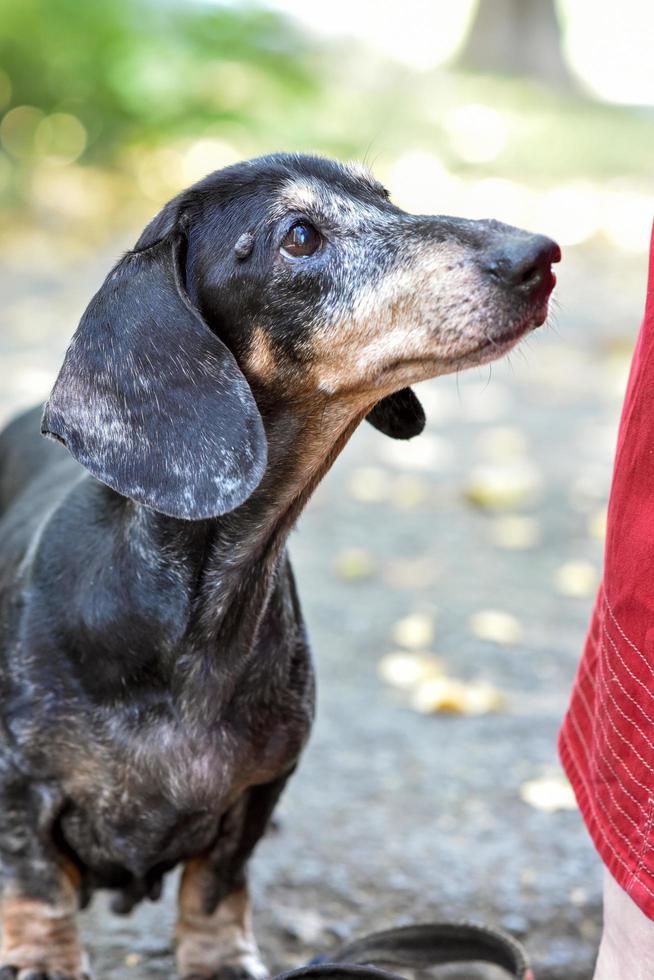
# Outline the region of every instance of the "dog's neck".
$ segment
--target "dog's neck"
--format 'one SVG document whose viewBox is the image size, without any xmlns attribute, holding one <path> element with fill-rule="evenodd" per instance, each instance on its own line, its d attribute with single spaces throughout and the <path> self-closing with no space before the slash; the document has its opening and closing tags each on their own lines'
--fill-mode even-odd
<svg viewBox="0 0 654 980">
<path fill-rule="evenodd" d="M 245 576 L 254 581 L 253 596 L 261 588 L 265 591 L 282 555 L 287 537 L 315 488 L 334 462 L 366 412 L 354 412 L 351 406 L 327 403 L 300 417 L 283 409 L 264 419 L 268 436 L 269 462 L 262 482 L 250 499 L 237 510 L 216 523 L 216 533 L 211 554 L 207 563 L 208 602 L 204 614 L 211 618 L 215 600 L 222 591 L 222 602 L 232 603 Z M 222 581 L 228 588 L 213 589 L 213 580 Z M 229 583 L 224 574 L 229 568 Z"/>
<path fill-rule="evenodd" d="M 312 492 L 330 467 L 369 408 L 368 404 L 333 402 L 326 399 L 301 412 L 284 406 L 267 410 L 263 415 L 268 441 L 268 465 L 261 484 L 247 501 L 234 511 L 221 517 L 201 522 L 180 522 L 149 512 L 146 524 L 147 537 L 169 561 L 192 570 L 192 610 L 188 635 L 191 659 L 197 650 L 199 657 L 216 656 L 215 668 L 224 676 L 235 662 L 242 663 L 256 646 L 257 635 L 283 558 L 286 539 Z M 179 676 L 191 677 L 196 671 L 188 660 L 179 666 Z"/>
</svg>

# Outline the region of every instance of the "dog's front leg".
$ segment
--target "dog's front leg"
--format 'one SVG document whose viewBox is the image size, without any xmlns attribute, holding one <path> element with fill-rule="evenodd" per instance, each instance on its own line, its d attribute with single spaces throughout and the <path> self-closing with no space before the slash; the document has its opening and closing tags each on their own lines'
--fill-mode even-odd
<svg viewBox="0 0 654 980">
<path fill-rule="evenodd" d="M 75 868 L 56 852 L 39 820 L 40 804 L 39 795 L 25 785 L 4 783 L 0 788 L 0 911 L 2 922 L 2 942 L 0 948 L 0 980 L 84 980 L 89 976 L 87 962 L 79 944 L 75 916 L 79 903 L 79 881 Z"/>
<path fill-rule="evenodd" d="M 248 893 L 245 883 L 221 899 L 211 913 L 202 898 L 210 890 L 214 875 L 214 869 L 201 857 L 187 862 L 180 889 L 179 914 L 177 929 L 177 961 L 179 974 L 185 980 L 262 980 L 269 974 L 261 960 L 253 931 Z"/>
<path fill-rule="evenodd" d="M 269 974 L 261 959 L 253 932 L 245 869 L 246 863 L 263 833 L 288 776 L 248 790 L 222 821 L 218 840 L 213 850 L 186 863 L 179 893 L 179 912 L 176 937 L 178 971 L 183 980 L 262 980 Z"/>
</svg>

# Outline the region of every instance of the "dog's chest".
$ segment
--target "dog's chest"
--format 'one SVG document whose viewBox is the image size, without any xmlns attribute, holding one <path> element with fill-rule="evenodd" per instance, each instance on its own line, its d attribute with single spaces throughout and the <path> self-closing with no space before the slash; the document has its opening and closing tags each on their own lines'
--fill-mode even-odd
<svg viewBox="0 0 654 980">
<path fill-rule="evenodd" d="M 246 740 L 236 740 L 226 728 L 220 727 L 200 733 L 174 722 L 163 722 L 135 732 L 118 731 L 121 720 L 113 718 L 108 726 L 115 736 L 96 740 L 71 769 L 68 780 L 71 798 L 92 800 L 96 809 L 110 809 L 123 814 L 142 810 L 149 801 L 158 800 L 165 811 L 170 808 L 183 815 L 196 812 L 221 813 L 234 797 L 253 782 L 259 782 L 257 770 L 266 768 L 268 753 L 263 749 L 263 757 L 255 759 L 255 748 Z"/>
<path fill-rule="evenodd" d="M 251 785 L 272 780 L 289 765 L 290 755 L 296 749 L 282 731 L 271 731 L 264 745 L 234 735 L 227 727 L 201 732 L 168 720 L 136 732 L 119 731 L 119 721 L 112 718 L 103 735 L 84 751 L 71 768 L 64 787 L 69 803 L 61 825 L 67 842 L 87 867 L 100 869 L 110 866 L 123 868 L 140 877 L 160 863 L 175 863 L 211 846 L 220 834 L 221 818 Z"/>
<path fill-rule="evenodd" d="M 228 804 L 234 782 L 237 763 L 237 753 L 228 736 L 222 730 L 200 737 L 177 731 L 171 726 L 161 725 L 145 736 L 134 740 L 126 753 L 127 771 L 123 779 L 134 786 L 136 800 L 140 792 L 144 797 L 153 794 L 182 814 L 201 812 L 221 813 Z"/>
</svg>

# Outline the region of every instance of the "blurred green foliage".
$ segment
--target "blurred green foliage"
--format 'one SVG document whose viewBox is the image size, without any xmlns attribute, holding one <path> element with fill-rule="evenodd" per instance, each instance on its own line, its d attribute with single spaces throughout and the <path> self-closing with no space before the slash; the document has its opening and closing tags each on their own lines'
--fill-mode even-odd
<svg viewBox="0 0 654 980">
<path fill-rule="evenodd" d="M 562 92 L 525 78 L 482 75 L 444 67 L 424 72 L 373 52 L 354 40 L 319 41 L 308 37 L 287 18 L 247 0 L 226 4 L 195 0 L 0 0 L 0 226 L 0 237 L 30 223 L 42 232 L 100 237 L 145 220 L 157 206 L 211 170 L 243 158 L 275 150 L 313 151 L 369 162 L 407 208 L 419 210 L 495 213 L 499 202 L 506 220 L 541 226 L 537 196 L 568 184 L 556 207 L 562 212 L 579 206 L 589 235 L 606 208 L 647 212 L 654 160 L 653 112 L 606 105 L 575 91 Z"/>
<path fill-rule="evenodd" d="M 46 112 L 70 113 L 81 121 L 87 133 L 86 156 L 97 159 L 110 160 L 124 145 L 136 142 L 141 144 L 197 132 L 207 126 L 236 123 L 254 132 L 271 112 L 277 115 L 294 102 L 311 100 L 319 88 L 310 64 L 307 43 L 286 21 L 271 12 L 248 6 L 232 7 L 121 0 L 0 0 L 0 67 L 8 77 L 11 91 L 5 94 L 13 106 L 30 105 Z"/>
</svg>

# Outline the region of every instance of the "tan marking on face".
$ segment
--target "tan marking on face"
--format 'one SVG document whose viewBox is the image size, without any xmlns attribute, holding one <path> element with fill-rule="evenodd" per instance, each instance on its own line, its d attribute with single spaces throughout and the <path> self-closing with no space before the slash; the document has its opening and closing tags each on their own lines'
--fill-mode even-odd
<svg viewBox="0 0 654 980">
<path fill-rule="evenodd" d="M 445 245 L 423 249 L 411 262 L 392 271 L 378 283 L 362 285 L 350 306 L 337 311 L 333 320 L 315 332 L 312 342 L 316 357 L 315 382 L 319 390 L 332 394 L 373 383 L 388 365 L 424 359 L 447 362 L 474 345 L 475 339 L 483 336 L 480 316 L 470 317 L 467 311 L 471 302 L 482 306 L 485 289 L 481 276 L 468 261 L 464 247 Z M 394 377 L 386 379 L 392 391 L 400 379 Z M 412 381 L 421 380 L 415 373 L 414 365 Z M 429 376 L 437 373 L 431 366 Z"/>
<path fill-rule="evenodd" d="M 178 970 L 181 977 L 210 977 L 224 966 L 242 967 L 253 977 L 267 978 L 268 973 L 261 960 L 252 929 L 251 912 L 246 888 L 240 889 L 227 896 L 210 915 L 204 911 L 205 897 L 210 889 L 214 872 L 204 857 L 190 859 L 185 866 L 179 893 L 179 912 L 176 930 L 176 955 Z"/>
<path fill-rule="evenodd" d="M 17 896 L 5 896 L 0 903 L 0 911 L 2 919 L 2 944 L 0 948 L 0 966 L 7 965 L 25 969 L 44 971 L 58 971 L 79 979 L 88 971 L 88 962 L 80 947 L 75 920 L 77 901 L 71 882 L 66 882 L 59 905 L 53 905 L 34 899 Z"/>
<path fill-rule="evenodd" d="M 535 304 L 496 288 L 477 266 L 469 249 L 461 245 L 444 244 L 440 246 L 426 246 L 408 262 L 387 274 L 379 283 L 363 285 L 339 307 L 335 306 L 329 319 L 314 331 L 312 342 L 315 353 L 314 382 L 319 390 L 331 395 L 368 390 L 383 394 L 425 379 L 490 362 L 507 353 L 527 331 L 543 323 L 547 313 L 547 298 L 537 297 Z"/>
<path fill-rule="evenodd" d="M 277 367 L 275 357 L 268 333 L 263 327 L 257 327 L 253 332 L 249 350 L 244 360 L 243 366 L 245 373 L 264 384 L 271 381 L 277 373 Z"/>
</svg>

